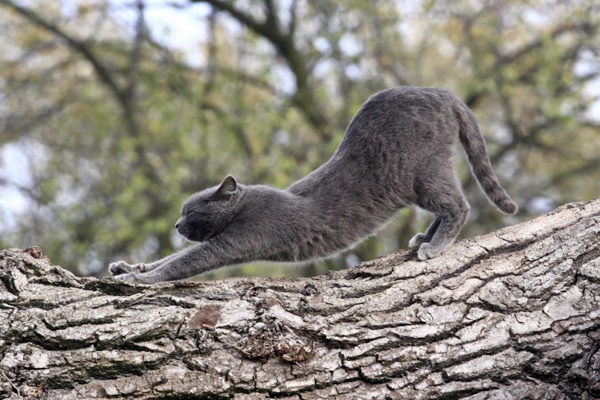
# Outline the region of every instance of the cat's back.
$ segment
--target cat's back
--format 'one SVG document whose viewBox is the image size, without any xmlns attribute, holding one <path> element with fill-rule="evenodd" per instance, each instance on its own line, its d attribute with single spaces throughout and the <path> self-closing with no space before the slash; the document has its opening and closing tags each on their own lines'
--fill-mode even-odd
<svg viewBox="0 0 600 400">
<path fill-rule="evenodd" d="M 427 88 L 407 86 L 398 86 L 375 93 L 363 104 L 351 122 L 346 133 L 351 133 L 353 125 L 359 124 L 368 128 L 379 128 L 378 132 L 371 133 L 381 133 L 388 130 L 383 124 L 392 123 L 391 127 L 404 126 L 408 123 L 416 123 L 429 124 L 438 120 L 446 120 L 452 117 L 452 109 L 456 102 L 461 102 L 456 96 L 447 90 L 436 88 Z"/>
<path fill-rule="evenodd" d="M 436 88 L 426 88 L 406 86 L 400 86 L 384 90 L 373 95 L 364 103 L 350 123 L 338 150 L 339 155 L 349 152 L 355 154 L 377 157 L 382 154 L 391 153 L 408 153 L 416 151 L 423 155 L 451 147 L 455 140 L 459 129 L 454 109 L 460 100 L 447 90 Z"/>
<path fill-rule="evenodd" d="M 374 94 L 363 104 L 348 126 L 340 144 L 330 160 L 315 171 L 292 185 L 288 190 L 303 195 L 311 195 L 317 190 L 344 192 L 345 191 L 373 193 L 389 190 L 388 185 L 393 182 L 394 187 L 403 192 L 410 191 L 411 182 L 421 168 L 433 157 L 447 159 L 451 157 L 453 145 L 457 138 L 459 128 L 453 109 L 459 100 L 450 92 L 442 89 L 400 86 L 384 90 Z"/>
<path fill-rule="evenodd" d="M 363 106 L 373 103 L 381 102 L 392 103 L 403 106 L 427 106 L 433 103 L 445 103 L 452 99 L 456 99 L 456 97 L 452 92 L 440 88 L 430 87 L 400 86 L 396 86 L 381 91 L 374 94 L 365 102 Z"/>
</svg>

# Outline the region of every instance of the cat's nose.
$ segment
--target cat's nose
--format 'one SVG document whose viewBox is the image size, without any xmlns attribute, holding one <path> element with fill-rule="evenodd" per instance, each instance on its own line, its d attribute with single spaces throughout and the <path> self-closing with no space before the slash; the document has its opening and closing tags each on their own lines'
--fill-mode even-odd
<svg viewBox="0 0 600 400">
<path fill-rule="evenodd" d="M 181 218 L 176 222 L 175 227 L 176 229 L 180 229 L 179 228 L 182 224 L 182 220 Z"/>
</svg>

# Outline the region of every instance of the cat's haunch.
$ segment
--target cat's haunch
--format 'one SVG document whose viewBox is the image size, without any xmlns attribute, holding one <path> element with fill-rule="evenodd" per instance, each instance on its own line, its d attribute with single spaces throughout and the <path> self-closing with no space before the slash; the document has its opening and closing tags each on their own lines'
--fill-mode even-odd
<svg viewBox="0 0 600 400">
<path fill-rule="evenodd" d="M 421 260 L 437 257 L 455 240 L 466 220 L 469 209 L 452 164 L 453 149 L 457 138 L 463 146 L 474 176 L 491 203 L 504 213 L 514 214 L 518 208 L 500 185 L 490 163 L 484 140 L 474 116 L 465 104 L 448 91 L 434 88 L 396 87 L 375 94 L 362 106 L 347 128 L 344 138 L 329 161 L 285 190 L 262 185 L 241 185 L 230 175 L 219 185 L 194 194 L 185 203 L 176 226 L 179 233 L 188 239 L 199 243 L 153 263 L 130 265 L 122 261 L 110 264 L 109 270 L 115 278 L 135 282 L 150 283 L 187 278 L 222 266 L 253 261 L 299 262 L 327 258 L 351 247 L 378 231 L 403 207 L 413 203 L 433 213 L 435 218 L 424 233 L 419 233 L 410 240 L 409 246 L 418 246 L 417 256 Z"/>
</svg>

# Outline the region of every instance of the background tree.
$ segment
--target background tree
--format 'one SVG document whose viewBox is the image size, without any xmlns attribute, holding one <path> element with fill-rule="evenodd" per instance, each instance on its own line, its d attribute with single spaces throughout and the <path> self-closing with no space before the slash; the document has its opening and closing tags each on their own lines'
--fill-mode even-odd
<svg viewBox="0 0 600 400">
<path fill-rule="evenodd" d="M 109 259 L 151 259 L 170 252 L 178 243 L 171 231 L 182 201 L 192 192 L 218 182 L 229 172 L 245 183 L 265 183 L 284 188 L 325 161 L 336 147 L 350 118 L 372 92 L 394 85 L 442 86 L 455 91 L 475 112 L 486 137 L 498 176 L 523 210 L 516 219 L 524 219 L 565 202 L 593 198 L 600 192 L 600 151 L 598 107 L 599 86 L 600 14 L 595 1 L 489 1 L 474 7 L 471 2 L 357 1 L 243 1 L 207 0 L 167 5 L 136 1 L 132 6 L 110 1 L 82 1 L 65 4 L 0 0 L 0 117 L 4 162 L 0 180 L 3 190 L 0 247 L 40 245 L 53 261 L 83 274 L 101 274 Z M 364 260 L 405 246 L 410 235 L 427 223 L 428 217 L 410 209 L 376 237 L 354 250 Z M 462 236 L 471 236 L 513 222 L 489 206 L 469 175 L 462 156 L 457 159 L 473 211 Z M 197 15 L 196 24 L 204 29 L 193 50 L 182 51 L 164 38 L 149 15 Z M 301 268 L 237 269 L 235 274 L 313 274 L 345 265 L 342 259 Z M 17 197 L 25 206 L 8 208 Z"/>
</svg>

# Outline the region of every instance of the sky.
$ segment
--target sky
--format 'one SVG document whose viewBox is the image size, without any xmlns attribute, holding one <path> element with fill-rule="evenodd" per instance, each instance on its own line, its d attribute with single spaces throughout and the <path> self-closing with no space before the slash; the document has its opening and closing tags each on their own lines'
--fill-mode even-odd
<svg viewBox="0 0 600 400">
<path fill-rule="evenodd" d="M 15 183 L 20 186 L 30 186 L 29 172 L 29 159 L 26 153 L 21 148 L 21 144 L 17 143 L 8 143 L 0 148 L 0 182 L 6 181 Z M 14 186 L 0 186 L 0 200 L 1 204 L 0 211 L 0 233 L 4 230 L 9 229 L 15 225 L 17 215 L 24 212 L 27 206 L 27 200 Z"/>
</svg>

